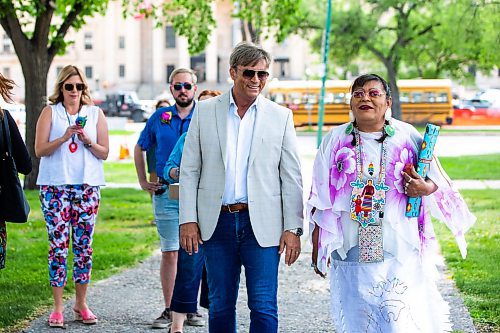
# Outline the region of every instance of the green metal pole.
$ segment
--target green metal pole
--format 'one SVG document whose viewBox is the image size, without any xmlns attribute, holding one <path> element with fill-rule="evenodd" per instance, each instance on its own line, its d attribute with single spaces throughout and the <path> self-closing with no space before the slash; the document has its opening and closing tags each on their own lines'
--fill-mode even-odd
<svg viewBox="0 0 500 333">
<path fill-rule="evenodd" d="M 324 72 L 322 78 L 322 83 L 319 101 L 318 118 L 317 146 L 319 149 L 322 139 L 322 131 L 324 115 L 324 102 L 325 88 L 326 80 L 328 72 L 328 60 L 329 44 L 329 40 L 331 21 L 331 6 L 332 8 L 331 0 L 328 0 L 327 19 L 326 17 L 325 33 L 323 49 L 323 66 Z"/>
</svg>

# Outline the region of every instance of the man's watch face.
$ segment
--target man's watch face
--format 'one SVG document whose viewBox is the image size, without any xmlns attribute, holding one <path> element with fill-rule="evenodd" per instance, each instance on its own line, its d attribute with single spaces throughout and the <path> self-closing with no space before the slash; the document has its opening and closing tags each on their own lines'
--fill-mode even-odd
<svg viewBox="0 0 500 333">
<path fill-rule="evenodd" d="M 289 231 L 297 236 L 299 236 L 299 237 L 303 235 L 303 229 L 301 228 L 297 228 L 293 229 L 289 230 Z"/>
</svg>

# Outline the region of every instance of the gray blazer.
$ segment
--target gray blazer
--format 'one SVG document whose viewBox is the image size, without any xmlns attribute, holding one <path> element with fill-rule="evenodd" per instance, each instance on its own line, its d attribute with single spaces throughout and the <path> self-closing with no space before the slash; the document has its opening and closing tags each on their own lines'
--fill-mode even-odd
<svg viewBox="0 0 500 333">
<path fill-rule="evenodd" d="M 302 179 L 292 112 L 288 109 L 261 96 L 258 100 L 254 131 L 250 150 L 247 180 L 248 199 L 250 219 L 255 236 L 259 244 L 264 247 L 277 246 L 284 230 L 303 227 L 303 202 Z M 187 135 L 181 163 L 180 186 L 180 224 L 197 221 L 203 241 L 210 239 L 217 225 L 225 184 L 226 151 L 227 143 L 227 115 L 229 111 L 230 91 L 219 96 L 197 103 Z"/>
</svg>

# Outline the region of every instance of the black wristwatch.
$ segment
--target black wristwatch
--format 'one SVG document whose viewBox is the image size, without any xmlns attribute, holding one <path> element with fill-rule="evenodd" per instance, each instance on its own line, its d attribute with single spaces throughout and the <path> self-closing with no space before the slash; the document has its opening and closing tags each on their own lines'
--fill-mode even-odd
<svg viewBox="0 0 500 333">
<path fill-rule="evenodd" d="M 303 229 L 301 228 L 296 228 L 292 229 L 286 231 L 290 232 L 299 237 L 303 235 Z"/>
<path fill-rule="evenodd" d="M 84 143 L 84 147 L 87 148 L 91 148 L 92 147 L 92 143 Z"/>
</svg>

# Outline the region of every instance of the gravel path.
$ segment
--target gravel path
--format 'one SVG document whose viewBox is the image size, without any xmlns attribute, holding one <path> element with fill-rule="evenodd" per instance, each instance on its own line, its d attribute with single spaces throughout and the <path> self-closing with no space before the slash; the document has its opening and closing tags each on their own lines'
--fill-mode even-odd
<svg viewBox="0 0 500 333">
<path fill-rule="evenodd" d="M 134 268 L 126 270 L 110 278 L 91 285 L 88 298 L 91 308 L 99 317 L 99 323 L 94 326 L 85 326 L 72 320 L 71 306 L 75 300 L 68 301 L 65 307 L 66 329 L 74 333 L 115 332 L 132 333 L 153 331 L 150 326 L 154 318 L 158 316 L 162 309 L 162 299 L 159 278 L 159 268 L 160 252 L 155 252 L 152 256 Z M 310 266 L 310 245 L 305 245 L 304 250 L 297 263 L 288 268 L 282 263 L 280 267 L 279 296 L 280 332 L 333 333 L 332 322 L 329 315 L 328 279 L 323 279 L 314 274 Z M 443 277 L 440 281 L 440 290 L 452 309 L 453 328 L 460 332 L 476 332 L 468 312 L 451 279 L 447 275 L 443 265 L 439 267 Z M 243 274 L 237 308 L 239 332 L 249 332 L 249 313 L 246 306 L 246 291 Z M 48 312 L 20 332 L 26 333 L 53 332 L 58 330 L 49 328 L 47 324 Z M 185 326 L 184 333 L 199 333 L 208 331 L 207 326 L 198 328 Z M 157 330 L 162 333 L 168 330 Z"/>
</svg>

